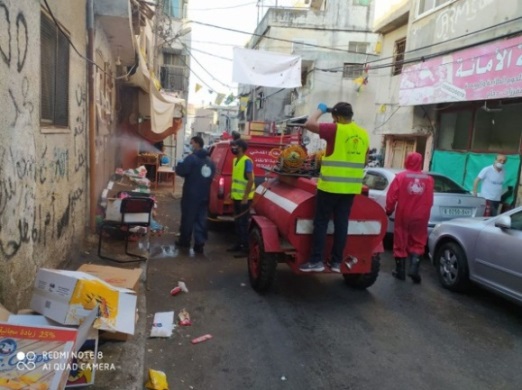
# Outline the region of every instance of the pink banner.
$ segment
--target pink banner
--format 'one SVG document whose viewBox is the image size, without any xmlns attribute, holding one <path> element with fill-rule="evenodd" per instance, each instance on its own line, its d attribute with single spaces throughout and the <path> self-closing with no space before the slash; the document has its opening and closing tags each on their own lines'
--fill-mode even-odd
<svg viewBox="0 0 522 390">
<path fill-rule="evenodd" d="M 401 76 L 399 103 L 404 106 L 450 102 L 522 97 L 522 36 L 507 40 L 494 42 L 489 44 L 455 52 L 447 55 L 434 58 L 421 63 L 404 67 Z"/>
</svg>

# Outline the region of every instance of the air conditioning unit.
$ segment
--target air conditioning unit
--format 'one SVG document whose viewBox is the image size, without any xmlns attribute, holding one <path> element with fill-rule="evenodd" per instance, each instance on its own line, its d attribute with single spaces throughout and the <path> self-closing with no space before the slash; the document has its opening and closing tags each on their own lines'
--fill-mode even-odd
<svg viewBox="0 0 522 390">
<path fill-rule="evenodd" d="M 284 115 L 287 117 L 291 117 L 293 116 L 294 108 L 291 104 L 288 104 L 284 106 Z"/>
</svg>

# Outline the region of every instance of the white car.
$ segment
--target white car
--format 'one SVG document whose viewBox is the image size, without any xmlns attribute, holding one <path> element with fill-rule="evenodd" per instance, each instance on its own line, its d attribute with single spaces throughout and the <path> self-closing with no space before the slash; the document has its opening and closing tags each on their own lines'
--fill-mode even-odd
<svg viewBox="0 0 522 390">
<path fill-rule="evenodd" d="M 429 172 L 428 174 L 434 178 L 434 202 L 431 212 L 428 228 L 428 233 L 430 233 L 437 223 L 456 218 L 467 217 L 483 217 L 486 209 L 486 203 L 485 199 L 473 196 L 471 193 L 456 183 L 451 179 L 439 173 Z M 363 182 L 369 189 L 369 197 L 373 199 L 385 208 L 386 203 L 386 198 L 389 186 L 397 174 L 404 170 L 388 168 L 366 168 Z M 387 233 L 393 233 L 394 227 L 394 214 L 393 214 L 388 225 Z"/>
</svg>

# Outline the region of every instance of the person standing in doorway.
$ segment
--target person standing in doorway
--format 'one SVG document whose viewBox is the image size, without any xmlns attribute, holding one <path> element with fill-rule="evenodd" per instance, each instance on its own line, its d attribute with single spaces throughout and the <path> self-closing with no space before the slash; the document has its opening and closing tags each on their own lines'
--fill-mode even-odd
<svg viewBox="0 0 522 390">
<path fill-rule="evenodd" d="M 312 113 L 304 125 L 305 129 L 317 134 L 327 142 L 326 152 L 321 161 L 320 174 L 317 185 L 316 208 L 313 225 L 312 252 L 308 262 L 300 266 L 301 272 L 321 272 L 325 270 L 323 258 L 329 220 L 333 215 L 334 231 L 333 244 L 330 261 L 330 269 L 334 272 L 341 272 L 341 265 L 347 238 L 349 216 L 355 195 L 360 194 L 362 190 L 362 181 L 369 151 L 369 139 L 367 131 L 353 122 L 353 110 L 351 104 L 344 102 L 339 102 L 331 110 L 323 103 L 319 104 L 317 110 Z M 333 123 L 318 123 L 319 118 L 327 112 L 331 112 Z"/>
<path fill-rule="evenodd" d="M 194 246 L 193 248 L 195 253 L 203 253 L 205 243 L 207 240 L 207 217 L 211 182 L 215 172 L 215 166 L 209 157 L 207 151 L 203 150 L 204 142 L 200 136 L 191 137 L 190 146 L 193 152 L 182 161 L 178 163 L 175 169 L 176 174 L 184 178 L 181 203 L 181 219 L 180 234 L 177 246 L 184 248 L 190 248 L 192 236 L 194 236 Z"/>
<path fill-rule="evenodd" d="M 232 183 L 230 196 L 233 202 L 234 208 L 235 220 L 236 244 L 227 250 L 230 252 L 240 252 L 244 254 L 248 253 L 248 227 L 250 219 L 250 209 L 255 190 L 254 185 L 254 164 L 251 158 L 245 154 L 248 146 L 246 142 L 240 138 L 231 143 L 231 152 L 236 156 L 233 160 Z"/>
<path fill-rule="evenodd" d="M 502 154 L 498 154 L 493 165 L 490 165 L 482 169 L 474 182 L 472 194 L 477 197 L 478 184 L 482 181 L 480 196 L 486 199 L 487 205 L 489 207 L 491 216 L 497 216 L 503 191 L 503 186 L 505 178 L 505 172 L 504 167 L 507 160 L 506 156 Z"/>
<path fill-rule="evenodd" d="M 396 265 L 396 269 L 391 274 L 399 280 L 406 280 L 406 258 L 410 259 L 409 264 L 408 276 L 416 283 L 421 283 L 421 277 L 419 272 L 421 257 L 425 251 L 428 235 L 428 224 L 434 196 L 434 179 L 429 175 L 422 172 L 422 155 L 416 152 L 408 154 L 405 163 L 406 170 L 396 175 L 387 192 L 386 205 L 386 215 L 391 216 L 395 210 L 394 231 L 394 240 L 393 251 Z"/>
</svg>

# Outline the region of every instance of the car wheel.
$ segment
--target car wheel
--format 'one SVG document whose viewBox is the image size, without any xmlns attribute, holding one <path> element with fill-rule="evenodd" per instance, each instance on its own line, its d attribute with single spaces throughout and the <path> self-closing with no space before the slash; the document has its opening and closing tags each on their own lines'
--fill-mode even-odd
<svg viewBox="0 0 522 390">
<path fill-rule="evenodd" d="M 437 250 L 436 259 L 436 263 L 438 270 L 438 277 L 440 282 L 443 287 L 453 291 L 461 292 L 466 290 L 469 286 L 469 271 L 466 254 L 460 245 L 455 242 L 444 242 Z"/>
<path fill-rule="evenodd" d="M 256 227 L 251 232 L 249 238 L 249 244 L 248 265 L 249 277 L 252 288 L 259 293 L 263 293 L 270 289 L 274 281 L 278 259 L 276 254 L 269 254 L 264 251 L 264 245 L 260 230 Z"/>
<path fill-rule="evenodd" d="M 345 274 L 343 275 L 345 282 L 349 287 L 360 290 L 364 290 L 374 284 L 377 279 L 379 273 L 380 267 L 380 256 L 375 254 L 372 258 L 371 272 L 366 274 Z"/>
</svg>

